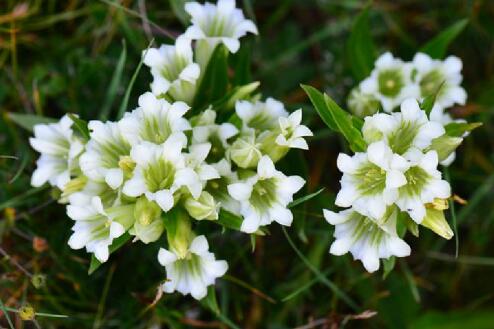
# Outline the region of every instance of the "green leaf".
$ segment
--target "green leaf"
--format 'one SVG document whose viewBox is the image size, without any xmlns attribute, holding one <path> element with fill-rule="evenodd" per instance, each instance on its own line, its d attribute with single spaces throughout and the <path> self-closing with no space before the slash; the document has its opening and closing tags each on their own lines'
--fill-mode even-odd
<svg viewBox="0 0 494 329">
<path fill-rule="evenodd" d="M 109 250 L 110 254 L 111 254 L 120 248 L 131 239 L 131 235 L 127 233 L 125 233 L 125 234 L 115 239 L 111 245 L 110 244 Z M 92 255 L 88 273 L 90 275 L 96 271 L 102 264 L 94 255 Z"/>
<path fill-rule="evenodd" d="M 85 140 L 89 140 L 90 136 L 88 127 L 88 123 L 84 120 L 81 119 L 77 116 L 71 113 L 67 113 L 70 118 L 74 123 L 74 125 L 77 130 Z"/>
<path fill-rule="evenodd" d="M 309 194 L 295 200 L 288 205 L 288 208 L 292 208 L 309 200 L 315 197 L 324 191 L 325 188 L 322 188 L 317 191 L 313 193 Z"/>
<path fill-rule="evenodd" d="M 220 44 L 215 49 L 209 61 L 195 97 L 193 109 L 201 109 L 221 99 L 228 91 L 228 51 L 224 45 Z"/>
<path fill-rule="evenodd" d="M 116 119 L 117 118 L 118 119 L 122 118 L 127 109 L 131 91 L 132 91 L 135 81 L 139 73 L 143 63 L 144 55 L 143 55 L 135 71 L 134 72 L 128 85 L 125 93 L 119 108 Z M 146 47 L 146 52 L 148 51 L 154 42 L 153 38 L 149 43 L 147 49 Z"/>
<path fill-rule="evenodd" d="M 452 122 L 445 126 L 445 130 L 447 135 L 453 137 L 460 137 L 464 135 L 465 133 L 470 132 L 475 129 L 483 125 L 483 123 L 479 122 L 474 123 Z"/>
<path fill-rule="evenodd" d="M 319 115 L 329 128 L 341 133 L 349 143 L 351 149 L 355 152 L 361 152 L 366 150 L 367 146 L 366 142 L 365 142 L 359 129 L 354 126 L 354 121 L 353 116 L 339 107 L 327 94 L 322 94 L 314 88 L 303 84 L 302 87 L 308 95 L 315 108 Z"/>
<path fill-rule="evenodd" d="M 429 117 L 430 114 L 435 103 L 437 96 L 439 93 L 444 84 L 444 80 L 438 87 L 434 93 L 425 97 L 423 101 L 421 102 L 420 107 L 423 111 L 425 111 L 428 117 Z"/>
<path fill-rule="evenodd" d="M 368 6 L 356 17 L 346 47 L 346 52 L 350 67 L 355 78 L 360 81 L 367 77 L 372 71 L 376 57 L 376 49 L 370 31 L 369 21 L 368 16 L 369 8 Z"/>
<path fill-rule="evenodd" d="M 429 55 L 433 58 L 440 59 L 444 58 L 446 54 L 449 45 L 464 29 L 468 23 L 468 19 L 462 19 L 455 23 L 450 26 L 420 48 L 420 51 Z"/>
<path fill-rule="evenodd" d="M 44 124 L 55 123 L 58 121 L 55 119 L 41 116 L 29 114 L 22 114 L 10 112 L 9 114 L 8 112 L 8 118 L 19 126 L 31 132 L 33 132 L 33 127 L 38 124 Z"/>
<path fill-rule="evenodd" d="M 226 114 L 230 113 L 232 111 L 227 111 L 233 109 L 237 100 L 245 99 L 251 94 L 259 87 L 260 83 L 257 81 L 241 86 L 235 87 L 223 96 L 222 98 L 211 104 L 213 110 L 219 113 Z"/>
<path fill-rule="evenodd" d="M 383 267 L 383 277 L 382 275 L 383 280 L 387 278 L 387 277 L 391 272 L 394 268 L 396 263 L 396 258 L 395 256 L 391 256 L 391 257 L 386 259 L 382 259 Z"/>
<path fill-rule="evenodd" d="M 419 317 L 415 319 L 413 324 L 409 327 L 412 329 L 464 329 L 468 328 L 483 329 L 490 329 L 493 327 L 494 319 L 494 313 L 492 309 L 480 310 L 476 308 L 457 310 L 442 313 L 435 311 L 428 311 L 424 313 Z"/>
<path fill-rule="evenodd" d="M 184 26 L 188 25 L 189 21 L 189 16 L 187 12 L 186 12 L 184 8 L 185 4 L 188 1 L 184 0 L 170 0 L 170 5 L 172 9 L 174 14 L 180 21 Z"/>
<path fill-rule="evenodd" d="M 248 40 L 242 44 L 240 49 L 237 53 L 232 56 L 233 67 L 234 71 L 233 84 L 237 86 L 241 85 L 245 85 L 252 81 L 251 72 L 251 53 L 252 49 L 251 44 Z"/>
<path fill-rule="evenodd" d="M 222 209 L 221 209 L 218 220 L 214 222 L 227 228 L 239 231 L 243 220 L 242 219 L 242 218 L 226 210 Z"/>
<path fill-rule="evenodd" d="M 122 75 L 125 66 L 126 56 L 127 52 L 125 39 L 122 39 L 122 51 L 119 58 L 111 81 L 103 104 L 101 108 L 100 114 L 99 116 L 100 120 L 105 121 L 108 117 L 110 112 L 111 106 L 114 100 L 120 83 L 121 83 Z"/>
</svg>

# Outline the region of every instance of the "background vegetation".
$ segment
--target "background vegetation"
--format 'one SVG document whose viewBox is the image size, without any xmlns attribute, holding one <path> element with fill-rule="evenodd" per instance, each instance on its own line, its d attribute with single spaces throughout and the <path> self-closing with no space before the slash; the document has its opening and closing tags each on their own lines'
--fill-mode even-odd
<svg viewBox="0 0 494 329">
<path fill-rule="evenodd" d="M 494 192 L 494 119 L 494 2 L 486 0 L 441 1 L 374 1 L 369 9 L 370 31 L 380 53 L 388 50 L 409 61 L 419 47 L 451 24 L 467 17 L 468 25 L 449 47 L 448 53 L 458 55 L 464 62 L 464 86 L 469 95 L 468 105 L 452 110 L 456 117 L 485 123 L 466 140 L 448 174 L 454 193 L 468 202 L 451 210 L 458 223 L 459 256 L 455 259 L 455 242 L 443 240 L 427 230 L 422 230 L 420 238 L 407 237 L 413 249 L 412 256 L 399 261 L 393 271 L 383 280 L 382 273 L 370 275 L 351 256 L 335 257 L 328 254 L 333 229 L 323 220 L 321 209 L 332 207 L 340 176 L 335 167 L 336 157 L 344 144 L 321 123 L 298 84 L 310 84 L 324 90 L 342 105 L 350 89 L 356 82 L 352 77 L 353 62 L 346 46 L 355 18 L 367 4 L 363 1 L 299 0 L 237 1 L 258 25 L 261 37 L 251 39 L 241 53 L 252 58 L 251 72 L 253 80 L 259 80 L 264 95 L 281 99 L 292 110 L 302 107 L 315 134 L 309 152 L 291 155 L 289 171 L 307 175 L 309 184 L 306 194 L 325 186 L 324 192 L 295 209 L 295 222 L 285 233 L 280 226 L 272 225 L 270 236 L 257 239 L 254 252 L 248 236 L 233 232 L 218 235 L 210 244 L 218 257 L 229 261 L 230 271 L 216 285 L 220 313 L 216 314 L 189 297 L 165 295 L 155 304 L 156 288 L 165 275 L 155 258 L 160 244 L 125 246 L 91 276 L 87 275 L 89 256 L 83 252 L 75 252 L 66 245 L 72 224 L 62 206 L 55 204 L 48 188 L 32 189 L 29 184 L 36 156 L 28 144 L 29 133 L 14 124 L 9 113 L 29 113 L 58 118 L 67 112 L 77 113 L 84 119 L 115 116 L 128 84 L 139 62 L 140 54 L 154 36 L 158 45 L 183 32 L 181 11 L 176 12 L 177 0 L 108 0 L 100 1 L 66 0 L 3 0 L 0 6 L 0 309 L 9 310 L 10 324 L 4 314 L 0 318 L 0 327 L 89 328 L 171 328 L 236 328 L 494 328 Z M 139 71 L 129 102 L 130 109 L 137 104 L 137 96 L 146 90 L 151 78 L 147 69 Z M 38 314 L 33 321 L 21 322 L 28 303 L 38 312 L 69 316 L 61 318 Z M 121 52 L 125 41 L 127 51 L 124 59 Z"/>
</svg>

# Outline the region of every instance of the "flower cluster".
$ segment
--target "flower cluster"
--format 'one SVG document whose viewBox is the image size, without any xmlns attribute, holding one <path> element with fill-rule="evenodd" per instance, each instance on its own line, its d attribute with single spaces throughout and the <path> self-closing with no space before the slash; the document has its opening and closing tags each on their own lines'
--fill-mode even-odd
<svg viewBox="0 0 494 329">
<path fill-rule="evenodd" d="M 422 101 L 428 96 L 436 95 L 435 103 L 430 116 L 430 120 L 446 125 L 453 120 L 447 109 L 456 104 L 464 105 L 467 98 L 465 90 L 461 87 L 462 77 L 462 62 L 457 56 L 450 56 L 443 60 L 436 60 L 423 53 L 417 53 L 411 62 L 405 62 L 388 52 L 382 55 L 376 60 L 374 69 L 369 76 L 350 92 L 347 103 L 350 111 L 355 115 L 362 118 L 374 114 L 380 109 L 389 113 L 397 109 L 406 98 L 413 98 Z M 450 157 L 440 164 L 450 165 L 456 155 L 452 153 Z"/>
<path fill-rule="evenodd" d="M 87 122 L 88 139 L 75 127 L 74 120 L 83 121 L 73 116 L 65 116 L 57 123 L 36 125 L 31 144 L 41 154 L 31 184 L 38 187 L 47 182 L 61 190 L 60 202 L 67 203 L 67 214 L 74 222 L 69 244 L 72 249 L 84 248 L 102 263 L 109 258 L 110 248 L 116 239 L 132 238 L 146 244 L 157 241 L 166 234 L 167 248 L 160 248 L 158 262 L 166 268 L 167 278 L 162 288 L 166 292 L 178 291 L 200 299 L 206 296 L 208 286 L 228 270 L 227 262 L 215 258 L 204 235 L 195 234 L 196 221 L 209 221 L 224 225 L 221 214 L 228 213 L 238 220 L 238 227 L 230 222 L 227 226 L 251 234 L 260 233 L 261 227 L 275 222 L 289 226 L 294 218 L 287 206 L 306 181 L 298 176 L 288 176 L 275 168 L 275 164 L 284 157 L 291 148 L 308 149 L 305 137 L 313 135 L 302 123 L 301 109 L 289 114 L 282 103 L 270 98 L 261 102 L 258 95 L 251 95 L 253 89 L 251 85 L 237 87 L 226 103 L 210 98 L 207 108 L 195 108 L 208 65 L 213 65 L 215 49 L 223 46 L 226 52 L 235 53 L 240 47 L 239 39 L 248 33 L 257 33 L 256 26 L 236 8 L 234 0 L 220 0 L 218 4 L 187 2 L 184 9 L 190 14 L 192 25 L 173 44 L 150 49 L 143 53 L 143 63 L 150 68 L 153 79 L 149 90 L 138 98 L 138 107 L 117 121 L 91 121 Z"/>
<path fill-rule="evenodd" d="M 324 209 L 324 216 L 329 223 L 335 226 L 335 239 L 330 250 L 331 254 L 340 255 L 350 252 L 355 259 L 361 260 L 365 268 L 370 272 L 376 271 L 380 265 L 380 259 L 386 259 L 392 256 L 401 257 L 408 256 L 412 250 L 403 239 L 407 229 L 417 236 L 419 225 L 426 227 L 445 238 L 450 239 L 453 233 L 444 217 L 444 210 L 448 208 L 448 199 L 451 195 L 451 188 L 448 182 L 443 179 L 438 167 L 439 160 L 446 158 L 455 149 L 449 147 L 452 137 L 448 136 L 442 124 L 431 120 L 415 99 L 410 98 L 403 101 L 398 112 L 389 114 L 379 113 L 366 117 L 361 130 L 362 136 L 367 146 L 365 151 L 357 152 L 352 156 L 340 154 L 337 160 L 337 166 L 342 173 L 341 188 L 335 202 L 337 206 L 349 208 L 337 213 Z"/>
</svg>

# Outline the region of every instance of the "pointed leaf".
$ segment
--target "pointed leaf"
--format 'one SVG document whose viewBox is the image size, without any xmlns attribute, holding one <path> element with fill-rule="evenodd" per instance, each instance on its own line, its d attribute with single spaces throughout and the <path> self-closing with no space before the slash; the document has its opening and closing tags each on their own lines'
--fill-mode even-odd
<svg viewBox="0 0 494 329">
<path fill-rule="evenodd" d="M 440 33 L 431 40 L 421 47 L 420 51 L 425 53 L 431 56 L 432 58 L 441 59 L 446 55 L 447 49 L 449 45 L 464 29 L 468 23 L 468 19 L 462 19 L 449 27 Z"/>
<path fill-rule="evenodd" d="M 353 25 L 350 36 L 347 43 L 346 52 L 350 67 L 355 78 L 360 81 L 366 78 L 372 71 L 376 57 L 376 49 L 370 31 L 371 31 L 368 18 L 369 8 L 368 5 L 356 18 Z"/>
<path fill-rule="evenodd" d="M 455 122 L 451 122 L 445 126 L 446 133 L 448 136 L 455 137 L 460 137 L 464 135 L 465 133 L 470 132 L 475 129 L 483 125 L 481 122 L 471 123 Z"/>
<path fill-rule="evenodd" d="M 28 131 L 33 132 L 33 127 L 38 124 L 44 124 L 55 123 L 58 121 L 55 119 L 41 116 L 30 114 L 23 114 L 10 112 L 7 116 L 11 120 L 19 126 L 27 130 Z"/>
</svg>

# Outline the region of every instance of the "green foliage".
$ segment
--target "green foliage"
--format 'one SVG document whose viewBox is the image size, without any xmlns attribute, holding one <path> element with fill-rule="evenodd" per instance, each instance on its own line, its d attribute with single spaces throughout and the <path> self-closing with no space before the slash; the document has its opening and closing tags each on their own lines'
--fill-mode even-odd
<svg viewBox="0 0 494 329">
<path fill-rule="evenodd" d="M 371 34 L 371 29 L 369 23 L 369 4 L 355 19 L 346 47 L 347 60 L 354 76 L 357 81 L 360 81 L 369 76 L 373 68 L 376 57 L 376 49 Z"/>
<path fill-rule="evenodd" d="M 110 255 L 119 249 L 127 243 L 131 238 L 130 234 L 126 233 L 125 234 L 115 239 L 109 248 L 110 254 Z M 88 274 L 90 275 L 94 273 L 102 264 L 94 255 L 92 255 L 90 265 L 88 270 Z"/>
<path fill-rule="evenodd" d="M 432 58 L 441 59 L 445 57 L 449 45 L 464 29 L 468 23 L 468 19 L 461 19 L 443 31 L 428 42 L 420 48 L 420 51 L 425 53 L 431 56 Z"/>
<path fill-rule="evenodd" d="M 351 149 L 355 152 L 362 152 L 366 150 L 367 146 L 358 127 L 362 124 L 355 126 L 354 122 L 359 121 L 358 119 L 342 109 L 326 94 L 322 94 L 313 87 L 302 85 L 302 87 L 309 97 L 319 115 L 326 125 L 331 129 L 342 134 L 348 142 Z"/>
<path fill-rule="evenodd" d="M 293 247 L 279 226 L 273 224 L 266 236 L 256 235 L 256 251 L 252 252 L 250 237 L 236 232 L 211 236 L 210 246 L 219 259 L 229 260 L 228 276 L 216 281 L 214 308 L 184 296 L 164 293 L 154 304 L 157 288 L 166 278 L 165 270 L 155 261 L 159 248 L 167 246 L 164 238 L 145 247 L 140 241 L 114 251 L 109 261 L 88 276 L 88 268 L 99 266 L 83 251 L 71 250 L 67 245 L 73 223 L 51 197 L 57 190 L 29 187 L 37 155 L 30 149 L 28 138 L 34 124 L 52 122 L 68 112 L 87 120 L 104 114 L 113 121 L 136 105 L 138 96 L 149 89 L 150 74 L 140 63 L 142 51 L 154 36 L 154 47 L 171 42 L 173 36 L 183 31 L 182 21 L 189 19 L 176 10 L 183 1 L 6 1 L 0 16 L 0 236 L 1 251 L 0 260 L 0 309 L 9 317 L 0 316 L 0 327 L 13 328 L 20 321 L 16 311 L 27 302 L 36 309 L 36 320 L 41 328 L 148 328 L 154 325 L 169 328 L 183 329 L 195 326 L 282 329 L 308 326 L 356 328 L 419 328 L 423 329 L 492 328 L 492 289 L 494 233 L 493 102 L 494 70 L 491 51 L 494 47 L 493 3 L 489 1 L 454 2 L 446 1 L 380 1 L 362 12 L 365 1 L 237 1 L 238 6 L 251 2 L 261 36 L 245 42 L 237 53 L 228 55 L 228 88 L 214 102 L 228 97 L 253 80 L 263 82 L 254 92 L 281 99 L 291 111 L 302 107 L 305 121 L 314 132 L 309 152 L 291 153 L 282 171 L 307 177 L 307 189 L 291 204 L 295 222 L 286 231 Z M 413 247 L 413 255 L 402 260 L 408 267 L 408 275 L 399 261 L 383 281 L 389 265 L 385 261 L 379 273 L 369 274 L 349 254 L 338 258 L 328 253 L 334 229 L 322 218 L 321 209 L 332 208 L 341 175 L 335 168 L 336 157 L 347 146 L 332 115 L 326 118 L 335 130 L 328 130 L 299 87 L 300 81 L 326 91 L 341 108 L 356 78 L 368 72 L 372 51 L 350 54 L 350 38 L 355 49 L 366 49 L 373 38 L 379 52 L 388 51 L 410 60 L 423 42 L 435 34 L 438 41 L 426 51 L 439 59 L 453 53 L 463 60 L 464 87 L 469 93 L 468 106 L 458 106 L 451 110 L 452 117 L 479 123 L 452 123 L 446 126 L 447 136 L 460 137 L 466 132 L 476 129 L 457 150 L 457 159 L 449 170 L 453 193 L 469 203 L 455 205 L 456 228 L 460 237 L 460 254 L 455 258 L 455 242 L 440 239 L 428 230 L 421 230 L 420 240 L 408 234 L 405 240 Z M 362 310 L 375 310 L 376 316 L 348 321 L 357 314 L 342 297 L 343 293 Z M 239 230 L 240 219 L 222 213 L 217 223 L 226 229 Z M 16 263 L 33 275 L 46 275 L 45 286 L 35 289 L 30 278 Z M 27 12 L 18 11 L 14 19 L 11 15 L 16 5 L 28 4 Z M 325 96 L 315 98 L 321 109 L 328 112 Z M 351 126 L 360 131 L 362 120 L 351 116 Z M 443 29 L 456 20 L 455 29 L 439 38 Z M 353 32 L 357 15 L 363 28 Z M 403 220 L 403 231 L 410 230 L 411 222 Z M 221 110 L 230 113 L 232 98 L 229 104 Z M 462 21 L 466 16 L 470 22 L 467 29 Z M 25 322 L 24 327 L 36 327 L 34 323 Z M 445 213 L 452 224 L 452 212 Z M 126 40 L 125 61 L 122 41 Z M 271 295 L 275 304 L 264 298 Z M 422 296 L 418 303 L 413 295 Z M 68 316 L 49 317 L 42 314 Z"/>
<path fill-rule="evenodd" d="M 33 128 L 36 124 L 40 124 L 53 123 L 59 121 L 56 119 L 44 117 L 38 115 L 26 114 L 14 113 L 10 113 L 8 114 L 8 118 L 21 127 L 27 130 L 28 131 L 33 132 Z"/>
<path fill-rule="evenodd" d="M 220 43 L 215 49 L 209 61 L 203 77 L 195 97 L 193 109 L 197 112 L 198 110 L 203 108 L 223 97 L 227 93 L 228 89 L 228 49 Z"/>
</svg>

